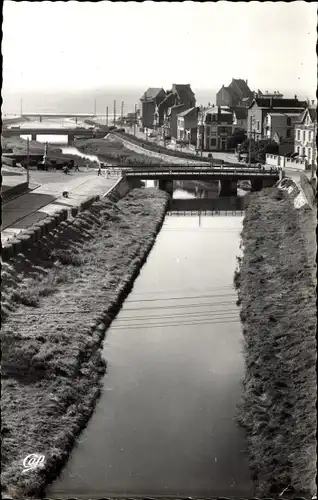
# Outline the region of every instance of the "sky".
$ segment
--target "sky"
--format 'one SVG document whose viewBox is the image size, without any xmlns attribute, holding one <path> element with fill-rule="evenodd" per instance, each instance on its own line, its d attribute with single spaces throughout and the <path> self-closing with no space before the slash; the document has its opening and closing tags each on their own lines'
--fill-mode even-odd
<svg viewBox="0 0 318 500">
<path fill-rule="evenodd" d="M 194 89 L 219 89 L 223 84 L 228 85 L 233 77 L 247 79 L 251 90 L 278 90 L 293 95 L 298 92 L 314 100 L 317 86 L 316 31 L 317 17 L 317 2 L 308 3 L 303 1 L 285 2 L 168 2 L 81 2 L 77 1 L 59 2 L 14 2 L 5 0 L 3 7 L 3 92 L 16 93 L 23 91 L 72 92 L 120 87 L 135 88 L 161 87 L 168 89 L 174 83 L 190 83 Z"/>
</svg>

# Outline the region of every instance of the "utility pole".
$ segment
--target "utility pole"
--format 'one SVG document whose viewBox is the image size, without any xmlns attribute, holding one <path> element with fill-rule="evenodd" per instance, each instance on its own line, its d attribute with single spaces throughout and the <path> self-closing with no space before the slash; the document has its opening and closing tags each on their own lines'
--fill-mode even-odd
<svg viewBox="0 0 318 500">
<path fill-rule="evenodd" d="M 29 158 L 30 154 L 29 143 L 29 138 L 27 138 L 27 183 L 29 188 Z"/>
<path fill-rule="evenodd" d="M 121 128 L 123 125 L 123 121 L 124 105 L 124 101 L 122 101 L 121 104 Z"/>
<path fill-rule="evenodd" d="M 135 103 L 134 110 L 134 136 L 136 136 L 136 131 L 137 115 L 137 106 Z"/>
<path fill-rule="evenodd" d="M 250 126 L 249 143 L 249 167 L 251 163 L 251 144 L 252 134 L 252 130 L 253 116 L 251 116 L 250 119 Z"/>
<path fill-rule="evenodd" d="M 114 110 L 113 123 L 115 127 L 116 121 L 116 100 L 114 100 Z"/>
<path fill-rule="evenodd" d="M 23 98 L 21 98 L 20 103 L 20 116 L 22 116 L 23 112 Z"/>
<path fill-rule="evenodd" d="M 106 108 L 106 126 L 108 126 L 108 105 Z"/>
<path fill-rule="evenodd" d="M 96 97 L 94 100 L 94 116 L 96 116 Z"/>
</svg>

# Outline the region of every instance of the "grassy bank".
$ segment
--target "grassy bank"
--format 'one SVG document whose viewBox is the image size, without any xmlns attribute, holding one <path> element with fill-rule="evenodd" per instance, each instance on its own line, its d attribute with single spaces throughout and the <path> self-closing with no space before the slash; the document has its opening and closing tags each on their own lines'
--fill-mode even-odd
<svg viewBox="0 0 318 500">
<path fill-rule="evenodd" d="M 102 375 L 106 369 L 106 362 L 101 356 L 101 343 L 107 328 L 111 323 L 150 249 L 163 220 L 169 196 L 163 192 L 154 190 L 134 190 L 115 205 L 106 199 L 94 203 L 89 210 L 80 214 L 72 221 L 66 221 L 24 254 L 3 265 L 2 288 L 2 311 L 4 320 L 1 333 L 2 343 L 2 490 L 17 499 L 39 494 L 45 485 L 53 479 L 67 458 L 77 433 L 84 427 L 93 409 L 100 392 Z M 31 452 L 45 455 L 45 466 L 23 475 L 22 461 Z"/>
<path fill-rule="evenodd" d="M 108 162 L 112 161 L 116 165 L 123 165 L 127 166 L 134 165 L 157 165 L 165 163 L 162 160 L 150 158 L 149 156 L 137 153 L 125 147 L 120 140 L 108 139 L 78 139 L 75 144 L 78 149 L 84 153 L 98 155 L 101 160 Z"/>
<path fill-rule="evenodd" d="M 316 211 L 306 207 L 296 210 L 289 195 L 275 187 L 253 195 L 245 215 L 242 234 L 243 255 L 235 280 L 238 291 L 244 337 L 245 371 L 244 396 L 239 418 L 247 433 L 251 467 L 253 471 L 257 496 L 278 495 L 284 492 L 282 496 L 312 495 L 315 490 L 316 458 L 316 336 L 316 261 Z"/>
</svg>

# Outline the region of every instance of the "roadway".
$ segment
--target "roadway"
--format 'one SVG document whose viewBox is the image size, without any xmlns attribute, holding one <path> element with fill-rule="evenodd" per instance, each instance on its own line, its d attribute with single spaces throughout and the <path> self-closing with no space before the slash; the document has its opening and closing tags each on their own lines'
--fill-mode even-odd
<svg viewBox="0 0 318 500">
<path fill-rule="evenodd" d="M 118 176 L 112 176 L 108 179 L 105 175 L 101 176 L 97 176 L 97 171 L 91 170 L 81 172 L 71 173 L 67 175 L 60 172 L 52 172 L 30 171 L 30 183 L 31 191 L 2 204 L 2 215 L 1 238 L 2 242 L 6 241 L 10 238 L 31 226 L 31 225 L 47 216 L 64 208 L 70 208 L 78 205 L 90 196 L 101 195 L 108 191 L 118 181 Z M 69 193 L 69 198 L 64 198 L 61 193 L 66 189 Z"/>
</svg>

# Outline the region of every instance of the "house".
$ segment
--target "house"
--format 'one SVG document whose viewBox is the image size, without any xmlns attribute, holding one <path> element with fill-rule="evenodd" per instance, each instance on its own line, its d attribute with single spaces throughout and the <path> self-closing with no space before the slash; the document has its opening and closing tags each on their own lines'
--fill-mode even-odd
<svg viewBox="0 0 318 500">
<path fill-rule="evenodd" d="M 254 94 L 254 98 L 274 98 L 280 99 L 284 97 L 279 91 L 275 91 L 271 93 L 269 93 L 266 89 L 265 94 L 260 90 L 258 88 L 258 91 L 253 93 Z"/>
<path fill-rule="evenodd" d="M 197 130 L 197 123 L 198 119 L 199 107 L 193 107 L 189 109 L 182 112 L 177 115 L 177 140 L 186 142 L 190 144 L 196 144 Z"/>
<path fill-rule="evenodd" d="M 165 98 L 166 94 L 163 88 L 149 88 L 142 96 L 140 99 L 141 103 L 140 123 L 143 128 L 154 129 L 155 115 L 156 108 L 161 101 Z"/>
<path fill-rule="evenodd" d="M 239 79 L 232 79 L 232 81 L 228 87 L 223 86 L 217 93 L 217 106 L 224 106 L 233 107 L 243 105 L 249 105 L 253 98 L 253 92 L 249 89 L 247 80 Z"/>
<path fill-rule="evenodd" d="M 282 139 L 293 139 L 294 135 L 294 127 L 296 122 L 300 120 L 302 112 L 286 112 L 288 111 L 283 112 L 279 109 L 273 109 L 265 115 L 264 120 L 263 127 L 265 138 L 274 139 L 274 135 L 277 135 L 278 139 L 277 142 L 281 142 Z"/>
<path fill-rule="evenodd" d="M 248 109 L 245 107 L 236 107 L 238 108 L 233 108 L 233 131 L 240 130 L 244 129 L 243 130 L 247 131 L 247 127 Z"/>
<path fill-rule="evenodd" d="M 157 107 L 155 119 L 156 127 L 161 135 L 166 139 L 173 138 L 175 141 L 177 138 L 177 115 L 182 112 L 194 107 L 196 103 L 195 95 L 192 90 L 190 84 L 173 84 L 171 90 L 167 91 L 165 99 L 163 99 Z"/>
<path fill-rule="evenodd" d="M 233 113 L 229 108 L 217 106 L 219 107 L 213 107 L 207 110 L 200 111 L 198 117 L 197 140 L 197 149 L 208 151 L 218 150 L 227 151 L 228 139 L 232 134 L 233 130 Z"/>
<path fill-rule="evenodd" d="M 299 122 L 295 124 L 294 152 L 308 161 L 308 165 L 317 167 L 317 150 L 316 146 L 317 124 L 317 109 L 311 106 L 306 109 L 303 113 Z"/>
<path fill-rule="evenodd" d="M 266 138 L 266 131 L 263 126 L 267 127 L 265 118 L 268 113 L 275 111 L 281 113 L 302 113 L 308 106 L 306 101 L 298 101 L 297 96 L 293 99 L 288 99 L 258 98 L 254 99 L 248 109 L 248 130 L 249 134 L 254 140 L 258 140 Z"/>
</svg>

